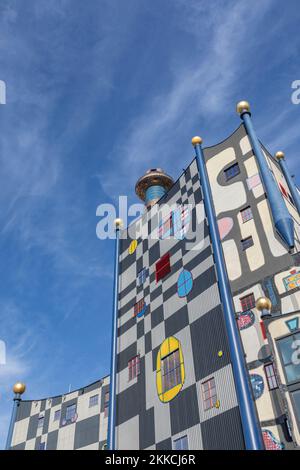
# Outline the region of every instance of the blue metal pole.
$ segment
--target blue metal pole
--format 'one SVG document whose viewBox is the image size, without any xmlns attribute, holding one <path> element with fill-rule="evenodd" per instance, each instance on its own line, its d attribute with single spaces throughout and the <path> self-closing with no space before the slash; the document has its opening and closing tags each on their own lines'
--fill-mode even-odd
<svg viewBox="0 0 300 470">
<path fill-rule="evenodd" d="M 294 223 L 292 218 L 289 213 L 281 195 L 277 184 L 269 168 L 265 157 L 262 152 L 261 146 L 253 126 L 251 118 L 250 108 L 248 102 L 241 102 L 237 105 L 237 109 L 243 121 L 249 138 L 259 166 L 263 184 L 268 198 L 274 224 L 278 233 L 290 249 L 294 248 Z"/>
<path fill-rule="evenodd" d="M 114 277 L 113 305 L 112 326 L 111 362 L 110 379 L 110 393 L 109 410 L 108 433 L 108 440 L 107 442 L 109 450 L 115 450 L 115 432 L 116 410 L 116 378 L 117 356 L 117 340 L 118 318 L 118 291 L 119 269 L 119 233 L 121 222 L 118 218 L 115 222 L 116 227 L 115 254 Z"/>
<path fill-rule="evenodd" d="M 235 312 L 233 304 L 230 286 L 228 277 L 214 209 L 213 200 L 203 153 L 201 145 L 202 141 L 201 137 L 195 137 L 191 140 L 195 150 L 203 195 L 203 200 L 209 227 L 218 279 L 218 282 L 229 344 L 231 358 L 237 394 L 240 410 L 246 449 L 251 450 L 260 450 L 264 449 L 262 435 L 253 399 L 247 370 L 245 366 L 244 355 L 240 337 L 235 318 Z"/>
<path fill-rule="evenodd" d="M 5 449 L 8 450 L 10 450 L 12 443 L 12 442 L 14 427 L 17 415 L 17 411 L 20 404 L 21 399 L 21 395 L 19 394 L 15 394 L 14 399 L 13 408 L 10 423 L 7 437 Z"/>
<path fill-rule="evenodd" d="M 277 152 L 275 155 L 280 165 L 283 174 L 285 178 L 292 196 L 294 202 L 298 212 L 300 215 L 300 196 L 295 184 L 292 178 L 288 169 L 285 161 L 285 157 L 283 152 Z"/>
</svg>

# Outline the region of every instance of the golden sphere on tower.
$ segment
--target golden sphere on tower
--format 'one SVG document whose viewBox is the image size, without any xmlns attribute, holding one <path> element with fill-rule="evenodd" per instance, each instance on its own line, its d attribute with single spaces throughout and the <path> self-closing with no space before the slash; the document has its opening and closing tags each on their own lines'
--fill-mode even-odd
<svg viewBox="0 0 300 470">
<path fill-rule="evenodd" d="M 18 382 L 13 386 L 13 392 L 16 394 L 20 394 L 20 395 L 24 393 L 26 389 L 26 385 L 24 383 Z"/>
<path fill-rule="evenodd" d="M 245 111 L 249 112 L 250 110 L 250 106 L 249 102 L 245 101 L 241 101 L 237 103 L 236 109 L 238 114 L 240 114 Z"/>
<path fill-rule="evenodd" d="M 119 229 L 120 228 L 123 226 L 123 220 L 120 218 L 116 218 L 114 221 L 114 223 L 115 227 Z"/>
<path fill-rule="evenodd" d="M 196 144 L 201 144 L 202 142 L 202 138 L 200 136 L 196 136 L 192 138 L 191 142 L 193 146 L 198 145 Z"/>
<path fill-rule="evenodd" d="M 277 160 L 284 159 L 285 155 L 283 151 L 277 151 L 275 155 L 275 157 Z"/>
<path fill-rule="evenodd" d="M 256 307 L 259 311 L 268 310 L 266 311 L 271 311 L 272 307 L 272 304 L 270 299 L 266 297 L 260 297 L 256 302 Z"/>
</svg>

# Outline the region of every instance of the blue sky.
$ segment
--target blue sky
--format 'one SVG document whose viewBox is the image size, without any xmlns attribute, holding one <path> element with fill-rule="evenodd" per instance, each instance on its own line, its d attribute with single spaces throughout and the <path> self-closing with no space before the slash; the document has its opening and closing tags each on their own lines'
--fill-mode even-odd
<svg viewBox="0 0 300 470">
<path fill-rule="evenodd" d="M 291 103 L 291 83 L 300 78 L 299 62 L 300 42 L 299 32 L 300 10 L 297 0 L 254 0 L 250 1 L 148 0 L 53 0 L 1 1 L 0 7 L 0 77 L 7 85 L 7 105 L 0 105 L 0 316 L 1 320 L 0 337 L 7 345 L 7 365 L 0 365 L 0 446 L 4 445 L 12 404 L 11 386 L 18 379 L 27 383 L 27 398 L 38 398 L 62 393 L 93 381 L 109 372 L 109 359 L 113 276 L 113 240 L 100 241 L 96 236 L 96 207 L 102 203 L 116 203 L 118 196 L 128 194 L 130 203 L 137 202 L 133 186 L 138 177 L 150 167 L 160 166 L 176 178 L 193 156 L 190 138 L 199 133 L 207 146 L 225 139 L 241 122 L 235 111 L 235 103 L 241 99 L 250 100 L 257 134 L 270 151 L 285 150 L 290 169 L 300 184 L 298 147 L 299 143 L 300 106 Z"/>
</svg>

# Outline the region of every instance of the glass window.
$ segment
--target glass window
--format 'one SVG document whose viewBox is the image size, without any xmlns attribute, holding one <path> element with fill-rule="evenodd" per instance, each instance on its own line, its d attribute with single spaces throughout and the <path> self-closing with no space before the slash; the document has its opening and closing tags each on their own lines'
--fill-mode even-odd
<svg viewBox="0 0 300 470">
<path fill-rule="evenodd" d="M 192 289 L 193 285 L 193 280 L 192 275 L 189 271 L 185 270 L 183 270 L 180 274 L 178 278 L 177 285 L 178 297 L 183 297 L 187 295 Z"/>
<path fill-rule="evenodd" d="M 188 440 L 187 435 L 184 436 L 174 440 L 173 443 L 173 450 L 178 450 L 176 451 L 183 450 L 188 450 Z"/>
<path fill-rule="evenodd" d="M 234 164 L 228 168 L 224 170 L 225 176 L 225 177 L 227 181 L 233 178 L 237 175 L 240 174 L 240 171 L 238 163 L 236 163 Z"/>
<path fill-rule="evenodd" d="M 128 362 L 129 381 L 133 380 L 135 378 L 139 375 L 140 371 L 140 359 L 139 355 L 137 355 Z"/>
<path fill-rule="evenodd" d="M 272 390 L 278 388 L 277 378 L 276 377 L 273 363 L 271 363 L 264 366 L 265 372 L 266 377 L 269 389 L 270 390 Z"/>
<path fill-rule="evenodd" d="M 56 410 L 54 414 L 54 421 L 58 421 L 60 418 L 61 412 L 60 408 L 59 410 Z"/>
<path fill-rule="evenodd" d="M 76 404 L 72 404 L 66 408 L 66 420 L 69 421 L 73 421 L 76 417 Z"/>
<path fill-rule="evenodd" d="M 43 427 L 44 421 L 44 416 L 42 416 L 38 418 L 38 428 L 39 428 Z"/>
<path fill-rule="evenodd" d="M 171 270 L 170 263 L 170 257 L 169 253 L 166 253 L 156 264 L 156 282 L 157 282 L 162 279 L 168 274 L 169 274 Z"/>
<path fill-rule="evenodd" d="M 144 281 L 145 282 L 148 275 L 148 269 L 144 268 L 138 273 L 137 280 L 138 287 L 139 286 L 143 285 Z"/>
<path fill-rule="evenodd" d="M 241 240 L 242 247 L 244 251 L 254 245 L 253 239 L 252 236 L 250 236 L 245 239 Z"/>
<path fill-rule="evenodd" d="M 239 212 L 241 213 L 242 220 L 243 222 L 244 223 L 252 219 L 253 219 L 253 217 L 252 210 L 250 206 L 249 206 Z"/>
<path fill-rule="evenodd" d="M 202 395 L 204 406 L 204 411 L 205 411 L 212 408 L 216 405 L 217 401 L 217 397 L 215 381 L 214 377 L 212 377 L 212 378 L 202 383 Z"/>
<path fill-rule="evenodd" d="M 240 299 L 241 307 L 243 312 L 250 310 L 254 308 L 255 308 L 255 298 L 253 293 L 251 293 L 241 298 Z"/>
<path fill-rule="evenodd" d="M 98 401 L 99 397 L 98 395 L 93 395 L 95 396 L 91 396 L 89 399 L 89 407 L 97 406 L 98 405 Z"/>
<path fill-rule="evenodd" d="M 159 239 L 163 239 L 170 238 L 173 233 L 173 222 L 172 213 L 169 215 L 164 219 L 160 221 L 159 226 L 159 230 L 158 228 L 159 234 Z"/>
<path fill-rule="evenodd" d="M 300 270 L 299 272 L 295 270 L 296 271 L 291 272 L 290 275 L 284 278 L 283 281 L 286 291 L 292 290 L 298 287 L 300 287 Z"/>
<path fill-rule="evenodd" d="M 44 442 L 40 442 L 39 445 L 39 450 L 46 450 L 46 443 Z"/>
<path fill-rule="evenodd" d="M 291 393 L 292 399 L 292 400 L 294 407 L 295 415 L 296 415 L 299 426 L 300 426 L 300 390 L 298 390 L 296 391 Z"/>
<path fill-rule="evenodd" d="M 136 317 L 141 317 L 145 314 L 146 310 L 146 305 L 144 299 L 139 300 L 134 306 L 134 312 L 133 316 Z"/>
<path fill-rule="evenodd" d="M 105 393 L 104 402 L 104 416 L 105 418 L 108 417 L 109 407 L 109 392 L 107 392 Z"/>
<path fill-rule="evenodd" d="M 161 359 L 162 384 L 162 394 L 169 390 L 173 388 L 177 385 L 181 383 L 181 371 L 180 358 L 179 349 L 178 349 L 171 353 L 167 356 Z"/>
<path fill-rule="evenodd" d="M 285 372 L 288 383 L 294 382 L 300 380 L 300 352 L 299 354 L 300 346 L 300 331 L 287 337 L 277 340 L 277 346 L 280 352 L 282 362 Z"/>
</svg>

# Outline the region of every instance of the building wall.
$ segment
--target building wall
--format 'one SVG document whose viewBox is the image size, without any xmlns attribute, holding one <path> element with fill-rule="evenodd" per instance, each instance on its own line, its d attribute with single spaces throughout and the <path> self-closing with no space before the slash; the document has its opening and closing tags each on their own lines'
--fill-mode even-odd
<svg viewBox="0 0 300 470">
<path fill-rule="evenodd" d="M 109 390 L 109 377 L 105 377 L 97 382 L 75 391 L 63 395 L 40 400 L 21 400 L 18 410 L 14 428 L 11 448 L 14 450 L 40 450 L 43 445 L 48 450 L 74 450 L 72 449 L 91 450 L 101 449 L 105 446 L 107 438 L 107 414 L 105 411 L 105 395 Z M 76 413 L 71 421 L 66 420 L 66 410 L 69 405 L 76 405 Z M 94 406 L 90 406 L 90 398 L 98 396 L 97 402 Z M 60 416 L 58 420 L 54 420 L 55 412 L 60 410 Z M 43 417 L 43 425 L 39 427 L 38 422 Z"/>
<path fill-rule="evenodd" d="M 227 339 L 224 324 L 208 227 L 204 214 L 197 164 L 195 159 L 167 194 L 140 219 L 121 233 L 119 265 L 119 297 L 117 379 L 117 410 L 116 449 L 172 449 L 175 440 L 187 436 L 189 449 L 244 449 L 244 442 Z M 171 398 L 166 402 L 161 401 L 159 390 L 159 351 L 167 337 L 179 342 L 183 361 L 180 385 L 170 392 Z M 190 224 L 184 239 L 180 240 L 172 236 L 165 239 L 158 239 L 159 216 L 163 203 L 182 205 L 189 205 Z M 218 400 L 217 406 L 205 411 L 203 403 L 202 384 L 214 376 Z M 183 270 L 189 271 L 193 279 L 193 289 L 184 297 L 179 297 L 177 285 L 178 279 Z M 162 279 L 157 282 L 155 276 L 156 264 L 165 253 L 170 253 L 170 272 Z M 140 373 L 136 378 L 129 380 L 128 362 L 138 354 L 140 361 Z M 134 305 L 143 298 L 147 307 L 140 317 L 134 315 Z M 147 268 L 148 274 L 143 284 L 138 286 L 138 274 L 142 268 Z M 196 228 L 196 238 L 191 243 L 192 231 Z M 170 210 L 161 218 L 165 221 L 170 215 Z M 196 222 L 196 212 L 199 217 Z"/>
<path fill-rule="evenodd" d="M 242 124 L 233 134 L 221 143 L 204 150 L 205 156 L 227 269 L 231 284 L 235 307 L 251 381 L 256 392 L 256 404 L 264 435 L 270 447 L 292 448 L 296 445 L 300 445 L 298 429 L 288 392 L 282 390 L 280 385 L 281 375 L 277 373 L 279 388 L 269 391 L 264 365 L 274 363 L 276 372 L 281 370 L 273 339 L 276 335 L 275 321 L 269 331 L 261 320 L 260 314 L 255 307 L 246 312 L 242 311 L 241 298 L 253 293 L 255 300 L 264 295 L 270 298 L 273 305 L 272 314 L 276 317 L 290 313 L 294 314 L 300 311 L 300 290 L 297 286 L 287 291 L 283 281 L 290 273 L 299 272 L 299 231 L 300 217 L 291 201 L 288 186 L 277 162 L 262 145 L 262 150 L 290 214 L 294 218 L 295 228 L 295 253 L 290 253 L 274 228 L 267 196 L 262 185 L 257 162 L 244 127 Z M 227 181 L 225 170 L 235 163 L 239 165 L 240 173 Z M 252 219 L 244 222 L 240 212 L 250 206 L 252 213 Z M 241 241 L 249 236 L 253 237 L 253 246 L 243 251 Z M 293 430 L 293 443 L 286 422 L 286 413 L 291 417 L 291 426 Z M 287 194 L 283 195 L 282 186 Z"/>
</svg>

